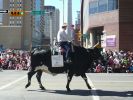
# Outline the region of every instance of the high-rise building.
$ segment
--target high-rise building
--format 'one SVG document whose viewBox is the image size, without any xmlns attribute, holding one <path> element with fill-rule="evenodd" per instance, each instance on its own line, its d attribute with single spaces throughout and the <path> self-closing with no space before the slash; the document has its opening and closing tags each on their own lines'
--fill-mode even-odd
<svg viewBox="0 0 133 100">
<path fill-rule="evenodd" d="M 3 9 L 3 0 L 0 0 L 0 10 Z M 0 14 L 0 25 L 2 25 L 2 14 Z"/>
<path fill-rule="evenodd" d="M 39 15 L 33 15 L 31 14 L 32 10 L 42 10 L 42 9 L 44 5 L 44 0 L 3 0 L 3 8 L 4 10 L 8 10 L 9 12 L 19 10 L 26 11 L 27 13 L 23 16 L 10 16 L 10 14 L 3 14 L 2 23 L 2 25 L 0 31 L 0 43 L 2 43 L 5 47 L 9 48 L 24 49 L 30 49 L 32 45 L 33 46 L 39 45 L 41 44 L 41 40 L 44 28 L 42 28 L 44 24 L 43 23 L 43 16 Z M 8 41 L 6 37 L 10 37 L 8 39 Z"/>
<path fill-rule="evenodd" d="M 52 42 L 55 38 L 56 39 L 58 31 L 59 31 L 59 22 L 60 18 L 59 13 L 60 15 L 59 9 L 57 9 L 53 6 L 44 6 L 44 11 L 45 9 L 46 13 L 44 16 L 44 20 L 45 24 L 44 29 L 45 39 L 49 39 L 52 38 Z M 52 15 L 50 15 L 50 12 L 52 12 Z M 52 37 L 50 35 L 51 33 Z"/>
<path fill-rule="evenodd" d="M 42 40 L 44 32 L 44 15 L 36 15 L 31 17 L 33 17 L 33 23 L 32 38 L 32 46 L 35 47 L 38 45 L 41 45 L 42 44 Z M 35 11 L 40 11 L 45 9 L 43 9 L 44 5 L 44 0 L 30 0 L 33 1 L 33 6 L 32 10 Z"/>
<path fill-rule="evenodd" d="M 80 29 L 80 11 L 77 11 L 77 17 L 75 21 L 75 27 L 76 29 Z"/>
<path fill-rule="evenodd" d="M 9 48 L 14 48 L 19 49 L 23 47 L 23 42 L 22 42 L 24 38 L 24 34 L 22 34 L 23 32 L 21 31 L 24 31 L 22 25 L 23 27 L 23 19 L 24 21 L 23 17 L 18 17 L 10 16 L 10 14 L 3 14 L 2 17 L 2 25 L 0 27 L 0 42 L 4 47 Z M 3 8 L 1 9 L 10 11 L 17 10 L 23 10 L 23 0 L 18 1 L 16 0 L 3 0 L 2 2 Z M 30 26 L 28 27 L 30 28 Z M 30 29 L 29 30 L 30 33 Z M 29 7 L 30 9 L 30 6 Z"/>
<path fill-rule="evenodd" d="M 71 32 L 72 19 L 72 0 L 68 0 L 68 3 L 67 8 L 68 6 L 67 13 L 67 25 L 68 25 L 67 29 L 68 39 L 71 40 L 71 34 L 72 30 Z"/>
<path fill-rule="evenodd" d="M 100 43 L 102 47 L 106 50 L 127 50 L 125 51 L 131 50 L 132 52 L 133 48 L 133 43 L 132 39 L 133 35 L 133 8 L 132 3 L 133 5 L 133 0 L 82 0 L 81 9 L 81 21 L 82 33 L 84 34 L 88 34 L 88 40 L 86 39 L 88 42 L 86 42 L 86 46 L 89 47 L 93 46 L 98 42 Z"/>
<path fill-rule="evenodd" d="M 81 34 L 80 29 L 80 11 L 77 11 L 77 16 L 75 22 L 75 36 L 74 34 L 75 38 L 75 44 L 77 45 L 81 45 L 81 41 L 80 32 Z"/>
</svg>

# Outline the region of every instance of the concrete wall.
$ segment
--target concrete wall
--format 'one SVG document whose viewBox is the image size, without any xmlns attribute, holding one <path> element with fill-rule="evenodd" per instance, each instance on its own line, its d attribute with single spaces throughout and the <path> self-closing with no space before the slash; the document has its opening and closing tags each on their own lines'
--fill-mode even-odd
<svg viewBox="0 0 133 100">
<path fill-rule="evenodd" d="M 21 49 L 21 35 L 22 35 L 21 31 L 21 27 L 10 27 L 12 26 L 8 27 L 4 26 L 0 26 L 0 45 L 1 43 L 4 47 L 9 48 L 17 49 Z"/>
<path fill-rule="evenodd" d="M 86 32 L 88 27 L 88 30 L 96 27 L 100 27 L 103 26 L 107 36 L 114 35 L 116 36 L 116 47 L 106 47 L 106 49 L 117 50 L 128 50 L 133 51 L 133 39 L 132 41 L 133 33 L 133 0 L 119 0 L 119 5 L 118 10 L 111 11 L 107 11 L 102 13 L 99 13 L 88 16 L 89 14 L 85 12 L 88 11 L 89 13 L 89 8 L 88 1 L 95 1 L 93 0 L 84 0 L 84 4 L 83 17 L 83 28 L 84 32 Z"/>
</svg>

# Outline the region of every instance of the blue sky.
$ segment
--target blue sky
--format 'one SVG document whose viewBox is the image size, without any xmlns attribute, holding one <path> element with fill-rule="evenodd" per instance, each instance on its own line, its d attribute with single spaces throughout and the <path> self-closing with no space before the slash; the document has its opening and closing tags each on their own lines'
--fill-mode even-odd
<svg viewBox="0 0 133 100">
<path fill-rule="evenodd" d="M 63 12 L 62 14 L 63 10 L 63 1 L 61 0 L 45 0 L 45 5 L 50 5 L 54 6 L 60 10 L 60 24 L 64 23 L 63 22 Z M 74 24 L 77 14 L 77 13 L 75 12 L 80 10 L 80 0 L 72 0 L 72 12 L 73 20 L 73 24 Z M 67 0 L 64 0 L 64 6 L 65 12 L 64 13 L 65 19 L 64 17 L 64 22 L 67 22 L 67 16 L 66 18 L 67 14 Z"/>
</svg>

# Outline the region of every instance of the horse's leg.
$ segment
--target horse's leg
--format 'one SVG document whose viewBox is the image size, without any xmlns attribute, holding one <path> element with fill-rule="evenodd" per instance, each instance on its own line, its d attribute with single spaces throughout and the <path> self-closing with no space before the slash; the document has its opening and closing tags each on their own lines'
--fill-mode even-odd
<svg viewBox="0 0 133 100">
<path fill-rule="evenodd" d="M 26 88 L 30 86 L 31 84 L 31 80 L 32 76 L 37 72 L 35 71 L 30 71 L 27 73 L 28 77 L 28 82 L 25 87 Z"/>
<path fill-rule="evenodd" d="M 38 72 L 37 70 L 37 74 L 36 77 L 39 84 L 39 86 L 42 90 L 46 90 L 45 89 L 41 82 L 42 71 L 40 69 Z"/>
<path fill-rule="evenodd" d="M 84 80 L 88 88 L 88 89 L 92 89 L 88 82 L 86 74 L 84 74 L 80 76 L 84 79 Z"/>
<path fill-rule="evenodd" d="M 69 85 L 72 79 L 73 75 L 73 74 L 68 73 L 67 79 L 67 83 L 66 87 L 68 92 L 70 92 L 71 91 L 69 87 Z"/>
</svg>

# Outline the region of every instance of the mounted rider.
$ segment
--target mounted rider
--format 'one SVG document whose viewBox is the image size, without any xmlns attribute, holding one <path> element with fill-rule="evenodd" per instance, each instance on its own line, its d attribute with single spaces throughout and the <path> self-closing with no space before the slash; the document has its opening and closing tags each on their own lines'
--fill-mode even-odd
<svg viewBox="0 0 133 100">
<path fill-rule="evenodd" d="M 68 59 L 68 53 L 70 49 L 70 43 L 68 41 L 68 37 L 66 32 L 67 24 L 66 23 L 62 25 L 62 29 L 58 32 L 57 36 L 57 40 L 61 48 L 61 52 L 63 52 L 64 57 L 64 61 L 67 61 Z"/>
</svg>

